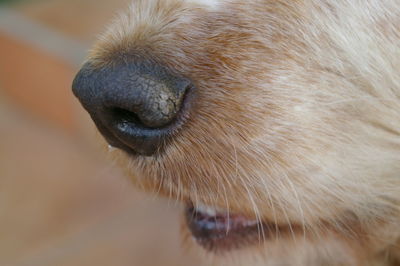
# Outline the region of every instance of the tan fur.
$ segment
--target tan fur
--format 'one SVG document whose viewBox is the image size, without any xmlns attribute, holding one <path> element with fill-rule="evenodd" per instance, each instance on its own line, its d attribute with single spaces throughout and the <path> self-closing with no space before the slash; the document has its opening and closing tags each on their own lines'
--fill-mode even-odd
<svg viewBox="0 0 400 266">
<path fill-rule="evenodd" d="M 114 57 L 127 54 L 148 58 L 164 65 L 177 74 L 190 78 L 196 85 L 196 102 L 185 126 L 164 153 L 156 158 L 129 158 L 121 153 L 119 158 L 136 183 L 149 190 L 182 200 L 211 205 L 255 216 L 259 219 L 280 223 L 302 225 L 287 235 L 277 234 L 259 247 L 254 247 L 211 258 L 215 265 L 332 265 L 395 265 L 395 257 L 399 258 L 400 219 L 400 2 L 396 0 L 254 0 L 194 1 L 172 0 L 134 0 L 129 10 L 118 17 L 102 36 L 90 53 L 89 60 L 101 65 L 110 63 Z"/>
</svg>

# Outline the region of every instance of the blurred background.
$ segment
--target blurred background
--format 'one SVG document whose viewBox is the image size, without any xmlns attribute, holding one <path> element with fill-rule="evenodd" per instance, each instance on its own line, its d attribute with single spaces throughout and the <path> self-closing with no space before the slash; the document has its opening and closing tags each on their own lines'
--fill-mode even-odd
<svg viewBox="0 0 400 266">
<path fill-rule="evenodd" d="M 145 195 L 135 190 L 129 182 L 105 156 L 96 143 L 97 135 L 92 123 L 73 96 L 70 89 L 73 78 L 84 58 L 88 48 L 107 22 L 115 15 L 118 10 L 127 6 L 127 0 L 0 0 L 0 266 L 81 266 L 139 265 L 144 266 L 175 266 L 200 265 L 199 261 L 181 247 L 179 207 L 151 196 Z"/>
</svg>

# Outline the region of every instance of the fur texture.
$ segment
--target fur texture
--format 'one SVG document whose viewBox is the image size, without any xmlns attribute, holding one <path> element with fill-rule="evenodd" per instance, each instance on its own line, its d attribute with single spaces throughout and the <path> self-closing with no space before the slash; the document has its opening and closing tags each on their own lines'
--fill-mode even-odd
<svg viewBox="0 0 400 266">
<path fill-rule="evenodd" d="M 132 158 L 120 152 L 119 159 L 137 184 L 147 189 L 184 201 L 192 201 L 243 213 L 278 224 L 296 224 L 288 235 L 278 233 L 258 246 L 232 252 L 223 256 L 212 256 L 215 265 L 297 265 L 301 266 L 332 265 L 394 265 L 400 254 L 400 3 L 396 0 L 245 0 L 205 0 L 201 1 L 165 0 L 134 0 L 129 9 L 114 21 L 93 48 L 88 59 L 99 65 L 109 64 L 112 58 L 129 54 L 158 62 L 177 74 L 190 78 L 196 85 L 196 101 L 185 125 L 163 154 L 155 158 Z"/>
</svg>

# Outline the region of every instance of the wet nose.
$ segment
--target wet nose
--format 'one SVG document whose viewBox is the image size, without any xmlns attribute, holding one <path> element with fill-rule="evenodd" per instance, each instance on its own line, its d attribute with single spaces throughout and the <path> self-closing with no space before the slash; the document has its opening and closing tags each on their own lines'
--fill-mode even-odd
<svg viewBox="0 0 400 266">
<path fill-rule="evenodd" d="M 131 153 L 150 156 L 159 151 L 174 131 L 181 126 L 183 114 L 181 112 L 185 103 L 185 96 L 192 86 L 188 79 L 172 74 L 165 68 L 153 63 L 145 62 L 122 63 L 99 67 L 95 67 L 89 62 L 84 65 L 75 78 L 73 85 L 73 92 L 90 115 L 101 133 L 111 145 Z"/>
</svg>

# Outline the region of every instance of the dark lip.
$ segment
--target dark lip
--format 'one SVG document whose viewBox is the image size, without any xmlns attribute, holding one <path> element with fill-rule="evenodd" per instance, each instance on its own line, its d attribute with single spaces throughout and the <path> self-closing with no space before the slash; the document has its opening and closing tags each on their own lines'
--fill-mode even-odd
<svg viewBox="0 0 400 266">
<path fill-rule="evenodd" d="M 249 241 L 260 242 L 261 240 L 261 236 L 263 229 L 265 226 L 262 222 L 260 223 L 250 225 L 246 225 L 246 218 L 242 216 L 233 214 L 229 215 L 229 217 L 225 214 L 217 214 L 216 216 L 212 216 L 199 212 L 194 207 L 190 206 L 186 208 L 185 214 L 187 226 L 197 243 L 208 251 L 217 252 L 228 251 L 233 249 L 237 249 L 250 244 Z"/>
<path fill-rule="evenodd" d="M 130 123 L 125 121 L 113 121 L 113 123 L 108 123 L 97 119 L 92 115 L 92 119 L 95 123 L 98 129 L 109 145 L 115 148 L 117 148 L 127 153 L 132 156 L 141 156 L 141 155 L 153 157 L 161 153 L 172 137 L 176 137 L 176 136 L 189 118 L 196 92 L 195 86 L 190 86 L 186 92 L 183 100 L 181 109 L 177 114 L 175 119 L 170 123 L 164 127 L 155 129 L 151 128 L 140 128 L 140 135 L 130 132 L 130 133 L 136 137 L 142 138 L 150 142 L 158 141 L 158 142 L 162 143 L 154 154 L 141 154 L 134 150 L 134 147 L 131 146 L 129 142 L 129 137 L 119 136 L 112 132 L 118 131 L 117 127 L 123 127 L 125 123 Z"/>
<path fill-rule="evenodd" d="M 197 243 L 209 252 L 220 253 L 243 248 L 254 245 L 259 245 L 267 240 L 279 238 L 296 233 L 302 229 L 297 225 L 278 225 L 271 222 L 260 221 L 255 224 L 251 223 L 249 226 L 248 223 L 251 219 L 239 214 L 235 214 L 219 213 L 215 216 L 210 216 L 204 213 L 197 211 L 190 203 L 185 211 L 186 224 Z"/>
</svg>

